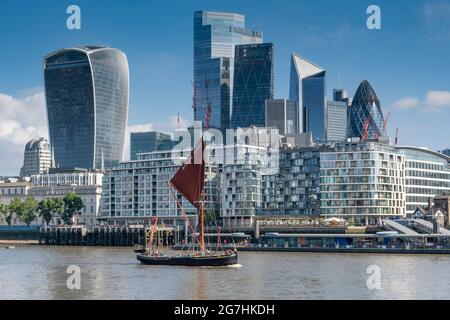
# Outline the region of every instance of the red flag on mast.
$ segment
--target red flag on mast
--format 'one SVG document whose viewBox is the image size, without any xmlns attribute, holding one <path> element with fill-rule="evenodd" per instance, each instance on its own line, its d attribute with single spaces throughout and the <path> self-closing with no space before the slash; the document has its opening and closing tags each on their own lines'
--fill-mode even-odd
<svg viewBox="0 0 450 320">
<path fill-rule="evenodd" d="M 171 179 L 170 184 L 173 187 L 179 192 L 190 202 L 197 208 L 200 209 L 202 204 L 202 193 L 204 188 L 205 176 L 204 147 L 205 147 L 203 138 L 191 153 L 189 157 L 180 168 L 173 178 Z"/>
</svg>

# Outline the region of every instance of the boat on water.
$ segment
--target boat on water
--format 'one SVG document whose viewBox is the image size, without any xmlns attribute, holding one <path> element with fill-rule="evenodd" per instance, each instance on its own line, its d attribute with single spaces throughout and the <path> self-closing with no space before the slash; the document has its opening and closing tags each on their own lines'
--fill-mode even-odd
<svg viewBox="0 0 450 320">
<path fill-rule="evenodd" d="M 154 235 L 157 230 L 157 217 L 152 225 L 146 249 L 135 250 L 137 254 L 137 258 L 142 264 L 151 265 L 190 266 L 225 266 L 238 264 L 238 255 L 236 250 L 218 251 L 213 252 L 206 249 L 205 242 L 204 222 L 205 218 L 205 162 L 204 155 L 205 145 L 203 137 L 198 145 L 192 150 L 190 155 L 174 176 L 169 183 L 169 188 L 180 212 L 191 230 L 194 239 L 198 244 L 199 249 L 197 252 L 193 251 L 189 251 L 178 255 L 169 255 L 160 253 L 153 249 L 153 239 Z M 188 219 L 176 195 L 174 190 L 178 191 L 179 193 L 197 208 L 197 214 L 199 233 L 196 233 L 190 224 Z"/>
<path fill-rule="evenodd" d="M 170 256 L 162 254 L 161 255 L 147 254 L 138 254 L 137 258 L 142 264 L 151 265 L 159 265 L 182 266 L 221 266 L 236 265 L 238 261 L 237 252 L 234 251 L 223 254 L 190 255 Z"/>
</svg>

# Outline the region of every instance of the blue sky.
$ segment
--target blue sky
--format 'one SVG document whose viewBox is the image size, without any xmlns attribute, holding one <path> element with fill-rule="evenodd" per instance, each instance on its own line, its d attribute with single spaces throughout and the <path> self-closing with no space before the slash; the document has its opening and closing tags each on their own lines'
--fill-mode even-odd
<svg viewBox="0 0 450 320">
<path fill-rule="evenodd" d="M 119 48 L 126 53 L 130 64 L 131 86 L 129 125 L 153 124 L 155 128 L 170 127 L 171 118 L 179 112 L 186 121 L 192 121 L 191 103 L 192 95 L 193 10 L 229 11 L 245 14 L 247 27 L 263 31 L 265 42 L 274 42 L 275 48 L 276 97 L 281 98 L 288 97 L 290 56 L 293 50 L 328 70 L 327 86 L 329 95 L 338 82 L 353 95 L 362 79 L 369 80 L 378 94 L 385 112 L 392 111 L 388 132 L 392 133 L 399 127 L 400 143 L 440 149 L 450 145 L 450 0 L 421 1 L 417 0 L 378 1 L 352 0 L 317 0 L 313 1 L 299 0 L 195 0 L 161 1 L 145 0 L 123 1 L 90 0 L 56 1 L 0 0 L 0 120 L 11 124 L 10 130 L 0 122 L 0 147 L 16 145 L 18 150 L 23 148 L 22 141 L 30 135 L 45 131 L 45 112 L 42 108 L 43 86 L 42 59 L 44 55 L 56 49 L 84 44 L 99 44 Z M 371 31 L 366 28 L 366 9 L 371 4 L 379 5 L 382 12 L 382 30 Z M 82 30 L 69 31 L 66 27 L 66 9 L 72 3 L 81 7 Z M 12 107 L 23 108 L 19 114 L 37 114 L 23 124 Z M 27 132 L 27 137 L 15 136 L 13 128 Z M 5 158 L 0 158 L 0 166 L 4 164 Z M 0 174 L 9 172 L 1 169 Z M 18 123 L 11 125 L 12 119 Z"/>
</svg>

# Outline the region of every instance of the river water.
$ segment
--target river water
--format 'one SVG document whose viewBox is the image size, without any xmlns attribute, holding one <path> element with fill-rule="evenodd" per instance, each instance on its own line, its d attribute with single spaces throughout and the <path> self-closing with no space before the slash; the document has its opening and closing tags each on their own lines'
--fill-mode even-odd
<svg viewBox="0 0 450 320">
<path fill-rule="evenodd" d="M 346 254 L 312 253 L 266 253 L 240 252 L 239 257 L 240 266 L 215 268 L 204 267 L 200 268 L 157 266 L 146 266 L 139 264 L 130 248 L 54 247 L 24 246 L 9 250 L 0 247 L 0 299 L 447 299 L 450 295 L 450 256 L 416 255 Z M 67 279 L 71 276 L 67 272 L 68 266 L 79 266 L 80 274 L 80 289 L 69 290 L 67 286 Z M 367 270 L 370 265 L 369 272 L 375 272 L 368 276 Z M 369 281 L 369 289 L 367 283 L 368 278 L 376 281 Z"/>
</svg>

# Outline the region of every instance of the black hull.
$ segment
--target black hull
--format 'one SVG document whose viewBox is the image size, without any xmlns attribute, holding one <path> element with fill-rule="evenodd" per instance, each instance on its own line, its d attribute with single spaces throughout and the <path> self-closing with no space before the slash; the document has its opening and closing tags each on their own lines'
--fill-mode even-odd
<svg viewBox="0 0 450 320">
<path fill-rule="evenodd" d="M 150 256 L 139 254 L 138 253 L 137 258 L 142 264 L 151 265 L 158 265 L 181 266 L 224 266 L 233 265 L 237 264 L 238 259 L 237 254 L 238 253 L 234 253 L 230 255 L 210 256 L 202 256 L 194 257 L 190 256 L 168 257 L 160 257 Z"/>
</svg>

